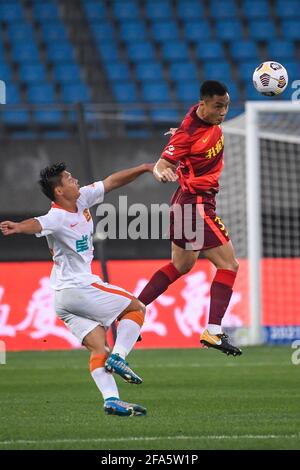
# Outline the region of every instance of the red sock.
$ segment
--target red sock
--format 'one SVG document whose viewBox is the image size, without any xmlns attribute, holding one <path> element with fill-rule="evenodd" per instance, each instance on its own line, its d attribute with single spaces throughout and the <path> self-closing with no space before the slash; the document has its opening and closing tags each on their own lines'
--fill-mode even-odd
<svg viewBox="0 0 300 470">
<path fill-rule="evenodd" d="M 168 287 L 171 284 L 181 276 L 181 275 L 174 265 L 173 263 L 169 263 L 156 272 L 142 291 L 138 297 L 138 299 L 146 305 L 150 304 L 154 300 L 162 294 Z"/>
<path fill-rule="evenodd" d="M 208 323 L 211 324 L 220 325 L 229 304 L 232 294 L 233 290 L 232 290 L 235 280 L 237 273 L 233 271 L 224 269 L 218 269 L 216 273 L 215 277 L 212 283 L 210 293 L 211 299 L 210 306 L 209 319 Z"/>
</svg>

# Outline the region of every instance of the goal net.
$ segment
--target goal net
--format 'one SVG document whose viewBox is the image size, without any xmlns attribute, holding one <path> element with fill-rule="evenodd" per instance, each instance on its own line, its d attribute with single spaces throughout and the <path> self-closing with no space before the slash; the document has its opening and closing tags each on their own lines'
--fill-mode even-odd
<svg viewBox="0 0 300 470">
<path fill-rule="evenodd" d="M 264 342 L 276 343 L 289 342 L 300 337 L 300 150 L 300 104 L 282 101 L 270 102 L 247 102 L 245 114 L 225 123 L 223 127 L 225 139 L 225 166 L 221 181 L 221 192 L 218 201 L 218 211 L 229 229 L 240 265 L 238 289 L 242 298 L 240 303 L 242 327 L 235 330 L 236 338 L 240 343 L 257 344 Z"/>
</svg>

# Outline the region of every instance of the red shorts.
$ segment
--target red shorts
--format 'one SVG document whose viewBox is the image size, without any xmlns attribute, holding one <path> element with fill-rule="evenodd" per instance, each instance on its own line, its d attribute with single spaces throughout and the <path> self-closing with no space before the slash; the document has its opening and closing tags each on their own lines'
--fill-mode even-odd
<svg viewBox="0 0 300 470">
<path fill-rule="evenodd" d="M 194 194 L 183 192 L 180 186 L 173 195 L 171 201 L 170 230 L 170 239 L 178 246 L 184 249 L 196 251 L 205 250 L 226 244 L 230 239 L 226 228 L 221 219 L 217 215 L 215 211 L 216 207 L 215 194 Z"/>
</svg>

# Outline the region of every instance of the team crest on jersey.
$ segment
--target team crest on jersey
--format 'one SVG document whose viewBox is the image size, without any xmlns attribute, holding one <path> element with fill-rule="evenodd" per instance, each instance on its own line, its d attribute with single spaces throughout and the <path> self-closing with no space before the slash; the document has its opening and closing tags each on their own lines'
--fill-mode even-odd
<svg viewBox="0 0 300 470">
<path fill-rule="evenodd" d="M 83 214 L 87 221 L 88 222 L 90 221 L 92 217 L 91 216 L 90 212 L 88 208 L 86 208 L 85 210 L 84 208 Z"/>
<path fill-rule="evenodd" d="M 206 153 L 205 157 L 206 159 L 210 159 L 217 156 L 220 153 L 224 146 L 224 136 L 222 135 L 220 139 L 217 141 L 216 145 L 210 148 Z"/>
</svg>

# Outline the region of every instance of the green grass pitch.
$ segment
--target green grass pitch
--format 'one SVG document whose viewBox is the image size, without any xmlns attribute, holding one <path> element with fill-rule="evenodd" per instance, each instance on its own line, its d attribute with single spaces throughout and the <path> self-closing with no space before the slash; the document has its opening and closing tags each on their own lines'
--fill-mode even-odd
<svg viewBox="0 0 300 470">
<path fill-rule="evenodd" d="M 105 416 L 102 409 L 102 399 L 88 371 L 88 353 L 84 351 L 57 352 L 31 352 L 7 353 L 7 365 L 0 365 L 0 449 L 141 449 L 145 450 L 208 449 L 300 449 L 300 365 L 293 365 L 291 359 L 293 350 L 289 347 L 266 347 L 244 347 L 244 354 L 239 358 L 228 357 L 215 350 L 200 349 L 182 350 L 139 350 L 131 353 L 129 361 L 134 370 L 144 378 L 144 383 L 139 386 L 126 384 L 117 376 L 122 400 L 138 402 L 147 407 L 148 413 L 146 417 L 123 418 L 114 416 Z"/>
</svg>

